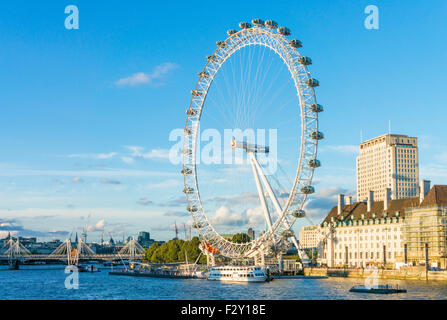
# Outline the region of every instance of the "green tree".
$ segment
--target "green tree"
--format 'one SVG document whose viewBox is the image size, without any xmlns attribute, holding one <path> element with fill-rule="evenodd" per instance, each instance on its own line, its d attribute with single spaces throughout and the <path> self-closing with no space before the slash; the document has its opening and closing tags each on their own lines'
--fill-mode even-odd
<svg viewBox="0 0 447 320">
<path fill-rule="evenodd" d="M 144 249 L 145 256 L 145 260 L 147 261 L 151 261 L 151 258 L 156 249 L 161 245 L 157 242 L 154 242 L 151 246 L 150 248 Z"/>
<path fill-rule="evenodd" d="M 233 235 L 232 240 L 233 243 L 246 243 L 251 241 L 250 237 L 245 233 L 237 233 Z"/>
<path fill-rule="evenodd" d="M 178 254 L 180 250 L 179 246 L 176 241 L 177 240 L 169 240 L 167 244 L 168 249 L 166 259 L 167 262 L 177 262 L 178 260 Z"/>
<path fill-rule="evenodd" d="M 168 254 L 168 247 L 167 243 L 164 243 L 155 250 L 151 257 L 151 262 L 155 263 L 159 263 L 168 262 L 167 260 Z"/>
<path fill-rule="evenodd" d="M 155 243 L 148 249 L 146 249 L 145 254 L 146 260 L 154 263 L 158 263 L 181 262 L 186 261 L 185 252 L 189 263 L 194 263 L 197 259 L 201 253 L 201 251 L 199 247 L 200 243 L 200 239 L 197 237 L 193 237 L 191 241 L 177 240 L 171 240 L 161 245 Z M 202 255 L 198 262 L 206 264 L 206 256 Z"/>
</svg>

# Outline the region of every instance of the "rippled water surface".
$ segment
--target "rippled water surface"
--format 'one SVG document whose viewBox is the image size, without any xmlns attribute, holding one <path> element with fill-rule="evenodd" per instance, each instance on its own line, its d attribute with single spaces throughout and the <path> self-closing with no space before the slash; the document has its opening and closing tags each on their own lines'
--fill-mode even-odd
<svg viewBox="0 0 447 320">
<path fill-rule="evenodd" d="M 349 290 L 353 285 L 362 284 L 362 279 L 346 278 L 312 279 L 277 279 L 269 283 L 235 284 L 212 282 L 204 280 L 185 280 L 146 278 L 139 278 L 108 275 L 110 269 L 104 268 L 98 273 L 79 273 L 79 290 L 67 290 L 64 285 L 66 277 L 63 266 L 21 266 L 21 270 L 10 271 L 1 266 L 0 271 L 0 299 L 447 299 L 447 283 L 439 282 L 388 280 L 385 283 L 394 284 L 405 288 L 409 291 L 403 294 L 381 295 L 358 293 L 350 293 Z"/>
</svg>

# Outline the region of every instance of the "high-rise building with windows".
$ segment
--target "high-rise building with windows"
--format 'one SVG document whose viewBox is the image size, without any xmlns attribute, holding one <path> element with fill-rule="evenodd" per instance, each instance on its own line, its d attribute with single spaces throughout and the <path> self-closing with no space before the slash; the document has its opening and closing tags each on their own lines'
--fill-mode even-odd
<svg viewBox="0 0 447 320">
<path fill-rule="evenodd" d="M 373 191 L 374 197 L 373 201 L 381 201 L 387 198 L 387 189 L 391 189 L 391 199 L 403 199 L 420 195 L 418 184 L 419 179 L 417 138 L 405 135 L 387 134 L 375 138 L 371 139 L 360 144 L 360 153 L 356 160 L 357 188 L 357 201 L 362 201 L 367 200 L 370 195 L 370 191 Z"/>
</svg>

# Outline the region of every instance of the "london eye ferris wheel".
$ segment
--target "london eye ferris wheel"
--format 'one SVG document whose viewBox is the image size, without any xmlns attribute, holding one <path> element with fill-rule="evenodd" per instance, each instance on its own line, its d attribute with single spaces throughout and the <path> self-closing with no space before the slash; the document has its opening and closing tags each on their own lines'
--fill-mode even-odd
<svg viewBox="0 0 447 320">
<path fill-rule="evenodd" d="M 325 137 L 319 130 L 318 117 L 323 108 L 316 100 L 315 87 L 319 86 L 319 81 L 311 77 L 308 67 L 313 60 L 300 54 L 302 43 L 296 39 L 290 39 L 291 31 L 285 27 L 280 27 L 272 20 L 253 19 L 251 23 L 243 22 L 239 24 L 240 30 L 229 30 L 227 39 L 216 43 L 217 47 L 213 53 L 207 56 L 205 67 L 199 72 L 196 87 L 191 91 L 192 97 L 187 113 L 186 125 L 184 130 L 183 164 L 184 190 L 187 200 L 187 210 L 193 218 L 193 226 L 201 233 L 203 248 L 208 254 L 217 254 L 232 258 L 253 258 L 260 254 L 267 254 L 272 247 L 288 238 L 299 248 L 292 228 L 296 220 L 306 216 L 305 207 L 306 198 L 315 191 L 312 182 L 314 172 L 321 164 L 317 157 L 318 141 Z M 294 169 L 283 171 L 282 181 L 279 169 L 268 173 L 261 160 L 271 155 L 272 146 L 254 141 L 232 137 L 231 142 L 223 141 L 231 152 L 241 152 L 247 160 L 242 164 L 215 162 L 206 168 L 200 161 L 201 153 L 201 133 L 206 127 L 222 133 L 227 129 L 245 129 L 250 128 L 277 129 L 277 156 L 268 160 Z M 257 237 L 246 243 L 236 243 L 229 240 L 218 228 L 223 219 L 229 217 L 230 230 L 235 230 L 240 224 L 262 220 L 261 227 L 265 229 Z M 219 200 L 222 207 L 215 207 Z"/>
</svg>

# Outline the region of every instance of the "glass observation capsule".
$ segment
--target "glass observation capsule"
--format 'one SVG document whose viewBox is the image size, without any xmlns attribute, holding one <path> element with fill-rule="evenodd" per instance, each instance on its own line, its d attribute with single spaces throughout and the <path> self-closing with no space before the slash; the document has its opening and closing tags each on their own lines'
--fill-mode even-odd
<svg viewBox="0 0 447 320">
<path fill-rule="evenodd" d="M 247 29 L 252 27 L 252 25 L 250 23 L 246 22 L 241 22 L 240 24 L 239 22 L 239 27 L 242 29 Z"/>
<path fill-rule="evenodd" d="M 266 27 L 270 29 L 276 29 L 278 25 L 275 21 L 271 20 L 269 20 L 265 21 L 265 25 L 264 23 L 265 27 Z"/>
<path fill-rule="evenodd" d="M 290 230 L 287 230 L 282 232 L 282 236 L 285 238 L 289 238 L 294 236 L 294 232 Z"/>
<path fill-rule="evenodd" d="M 202 94 L 203 93 L 199 90 L 196 89 L 192 90 L 191 89 L 191 94 L 194 96 L 201 96 Z"/>
<path fill-rule="evenodd" d="M 209 55 L 208 57 L 207 55 L 207 60 L 210 62 L 216 62 L 218 61 L 217 57 L 214 56 L 216 55 Z"/>
<path fill-rule="evenodd" d="M 311 58 L 303 56 L 301 56 L 300 58 L 299 56 L 298 62 L 302 65 L 311 65 L 312 63 L 312 62 Z"/>
<path fill-rule="evenodd" d="M 197 113 L 197 111 L 191 108 L 189 108 L 188 110 L 187 108 L 186 114 L 190 116 L 198 114 Z"/>
<path fill-rule="evenodd" d="M 261 19 L 253 19 L 252 22 L 253 25 L 257 27 L 263 27 L 264 25 L 264 21 Z"/>
<path fill-rule="evenodd" d="M 301 48 L 302 46 L 302 42 L 296 39 L 293 39 L 289 41 L 289 45 L 294 48 Z"/>
<path fill-rule="evenodd" d="M 225 48 L 227 45 L 228 44 L 224 41 L 217 41 L 216 44 L 219 48 Z"/>
<path fill-rule="evenodd" d="M 190 175 L 192 174 L 192 170 L 188 168 L 184 167 L 181 171 L 182 174 L 186 175 Z"/>
<path fill-rule="evenodd" d="M 308 78 L 310 79 L 307 79 L 305 83 L 310 87 L 318 87 L 319 85 L 319 81 L 313 78 Z"/>
<path fill-rule="evenodd" d="M 199 77 L 204 78 L 208 78 L 209 76 L 209 75 L 206 71 L 202 71 L 198 73 Z"/>
<path fill-rule="evenodd" d="M 284 27 L 279 27 L 277 30 L 278 33 L 284 36 L 287 36 L 291 34 L 290 30 L 288 28 Z"/>
<path fill-rule="evenodd" d="M 183 190 L 184 193 L 186 194 L 190 194 L 194 193 L 194 188 L 190 187 L 185 187 Z"/>
<path fill-rule="evenodd" d="M 310 106 L 310 110 L 313 112 L 319 113 L 324 111 L 324 109 L 322 105 L 318 104 L 313 104 Z"/>
<path fill-rule="evenodd" d="M 312 168 L 317 168 L 321 166 L 321 164 L 320 160 L 314 159 L 310 159 L 308 162 L 308 166 Z"/>
<path fill-rule="evenodd" d="M 312 194 L 316 191 L 315 190 L 313 186 L 305 186 L 301 188 L 301 192 L 304 194 Z"/>
<path fill-rule="evenodd" d="M 202 228 L 204 226 L 200 223 L 194 222 L 192 225 L 193 228 L 198 229 Z"/>
<path fill-rule="evenodd" d="M 197 212 L 198 210 L 196 206 L 188 206 L 187 209 L 188 212 Z"/>
<path fill-rule="evenodd" d="M 310 138 L 316 140 L 322 140 L 324 138 L 324 134 L 322 132 L 318 131 L 314 131 L 310 133 Z"/>
<path fill-rule="evenodd" d="M 296 218 L 302 218 L 306 216 L 306 214 L 304 210 L 297 209 L 292 212 L 292 216 Z"/>
</svg>

